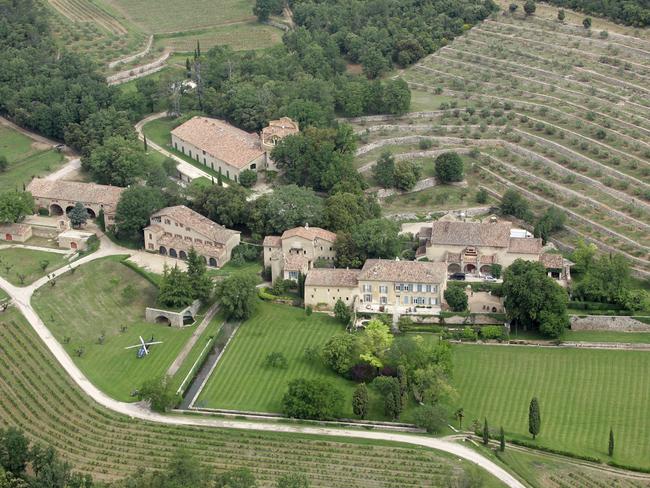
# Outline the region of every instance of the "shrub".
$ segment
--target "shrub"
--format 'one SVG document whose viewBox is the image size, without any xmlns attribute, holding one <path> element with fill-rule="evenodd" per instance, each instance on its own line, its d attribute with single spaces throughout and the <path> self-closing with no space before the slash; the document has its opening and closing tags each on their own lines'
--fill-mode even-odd
<svg viewBox="0 0 650 488">
<path fill-rule="evenodd" d="M 501 326 L 485 326 L 480 328 L 480 335 L 484 340 L 496 339 L 500 340 L 504 339 L 505 329 Z"/>
<path fill-rule="evenodd" d="M 417 426 L 425 429 L 429 433 L 439 433 L 444 429 L 447 424 L 447 420 L 449 413 L 441 404 L 431 405 L 426 404 L 417 408 L 414 414 L 414 421 Z"/>
<path fill-rule="evenodd" d="M 285 356 L 280 352 L 270 352 L 266 357 L 264 361 L 264 366 L 271 368 L 283 369 L 287 369 L 288 365 L 288 362 Z"/>
<path fill-rule="evenodd" d="M 257 181 L 257 174 L 255 171 L 248 169 L 241 171 L 239 178 L 239 183 L 246 188 L 252 187 Z"/>
<path fill-rule="evenodd" d="M 431 148 L 432 146 L 432 141 L 429 139 L 421 139 L 418 145 L 420 150 L 427 150 Z"/>
<path fill-rule="evenodd" d="M 476 332 L 472 327 L 466 326 L 462 331 L 461 336 L 461 340 L 466 341 L 475 341 L 479 338 Z"/>
<path fill-rule="evenodd" d="M 349 373 L 350 377 L 353 381 L 369 383 L 377 376 L 376 368 L 365 362 L 355 364 L 350 370 Z"/>
<path fill-rule="evenodd" d="M 439 182 L 446 183 L 462 181 L 464 175 L 463 162 L 461 158 L 457 153 L 451 152 L 447 152 L 438 156 L 435 161 L 435 175 Z"/>
<path fill-rule="evenodd" d="M 335 418 L 339 415 L 343 401 L 343 397 L 342 392 L 328 382 L 321 380 L 297 379 L 290 382 L 282 401 L 283 411 L 287 416 L 295 418 L 324 420 Z"/>
</svg>

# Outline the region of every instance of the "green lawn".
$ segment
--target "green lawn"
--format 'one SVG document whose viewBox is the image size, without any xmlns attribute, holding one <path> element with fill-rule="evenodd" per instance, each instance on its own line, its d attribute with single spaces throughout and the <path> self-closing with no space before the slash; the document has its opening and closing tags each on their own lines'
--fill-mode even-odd
<svg viewBox="0 0 650 488">
<path fill-rule="evenodd" d="M 261 262 L 246 262 L 239 266 L 230 261 L 222 267 L 216 270 L 208 270 L 209 274 L 213 276 L 227 276 L 239 274 L 252 274 L 259 278 L 260 283 L 261 279 L 259 276 L 262 271 L 262 266 Z"/>
<path fill-rule="evenodd" d="M 442 95 L 437 95 L 419 90 L 411 90 L 411 112 L 430 111 L 439 110 L 441 103 L 455 101 L 459 101 L 454 97 Z"/>
<path fill-rule="evenodd" d="M 608 436 L 611 425 L 615 433 L 617 442 L 614 460 L 620 463 L 650 468 L 650 417 L 646 411 L 650 402 L 650 353 L 634 351 L 580 350 L 525 347 L 507 347 L 465 345 L 454 347 L 454 383 L 459 392 L 459 405 L 465 409 L 467 426 L 475 418 L 482 422 L 485 416 L 493 427 L 503 426 L 508 436 L 529 440 L 527 419 L 529 402 L 534 395 L 540 400 L 542 426 L 537 441 L 540 445 L 581 454 L 607 459 Z"/>
<path fill-rule="evenodd" d="M 19 132 L 4 126 L 0 126 L 0 156 L 5 156 L 9 164 L 6 172 L 0 174 L 0 192 L 15 189 L 22 190 L 23 184 L 27 184 L 35 176 L 41 176 L 57 169 L 64 161 L 63 155 L 36 142 Z"/>
<path fill-rule="evenodd" d="M 39 278 L 63 266 L 67 263 L 66 258 L 64 254 L 18 248 L 0 249 L 0 275 L 11 283 L 18 286 L 22 286 L 30 284 Z M 49 262 L 44 272 L 41 265 L 44 260 Z M 19 275 L 24 275 L 22 282 Z"/>
<path fill-rule="evenodd" d="M 193 327 L 177 329 L 144 322 L 145 307 L 154 304 L 157 290 L 150 282 L 120 262 L 119 256 L 94 261 L 79 267 L 74 274 L 68 273 L 58 279 L 55 287 L 45 286 L 35 293 L 32 302 L 36 310 L 48 327 L 88 378 L 99 388 L 114 398 L 124 401 L 133 401 L 129 394 L 141 385 L 144 380 L 164 374 L 192 333 Z M 149 356 L 143 359 L 136 358 L 137 349 L 124 350 L 126 346 L 137 344 L 139 335 L 148 340 L 153 336 L 164 343 L 153 347 Z M 86 350 L 81 358 L 74 353 L 80 346 Z M 106 338 L 103 345 L 98 344 L 98 338 L 103 332 Z M 127 326 L 126 332 L 121 332 L 121 326 Z M 66 337 L 70 339 L 69 344 L 64 344 Z"/>
<path fill-rule="evenodd" d="M 355 384 L 327 369 L 318 359 L 306 360 L 304 352 L 307 347 L 320 346 L 332 336 L 344 332 L 342 326 L 329 316 L 316 313 L 309 317 L 299 308 L 262 302 L 253 318 L 241 325 L 199 398 L 196 406 L 216 408 L 279 413 L 282 409 L 281 402 L 289 381 L 299 378 L 322 378 L 331 382 L 344 393 L 343 417 L 352 418 L 351 399 Z M 266 368 L 262 363 L 270 352 L 282 352 L 289 362 L 287 370 Z M 370 418 L 384 420 L 381 401 L 377 393 L 371 388 Z M 409 419 L 411 414 L 406 410 L 401 420 Z"/>
</svg>

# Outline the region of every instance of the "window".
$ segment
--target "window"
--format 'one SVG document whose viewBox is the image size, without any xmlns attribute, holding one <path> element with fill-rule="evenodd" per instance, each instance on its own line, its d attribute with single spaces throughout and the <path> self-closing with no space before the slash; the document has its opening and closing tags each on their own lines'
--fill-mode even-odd
<svg viewBox="0 0 650 488">
<path fill-rule="evenodd" d="M 152 239 L 152 234 L 150 232 L 149 236 L 149 239 Z"/>
<path fill-rule="evenodd" d="M 165 224 L 167 225 L 171 225 L 171 221 L 169 219 L 165 219 Z"/>
<path fill-rule="evenodd" d="M 364 284 L 363 287 L 363 292 L 372 292 L 372 285 L 368 284 Z"/>
<path fill-rule="evenodd" d="M 293 280 L 297 280 L 298 278 L 298 274 L 300 274 L 296 271 L 291 271 L 287 274 L 289 275 L 289 279 Z"/>
<path fill-rule="evenodd" d="M 191 150 L 188 150 L 189 157 L 192 158 L 192 154 Z"/>
<path fill-rule="evenodd" d="M 414 296 L 413 301 L 414 304 L 423 305 L 425 304 L 425 298 L 423 297 L 415 297 Z"/>
<path fill-rule="evenodd" d="M 412 291 L 412 287 L 411 284 L 407 283 L 403 284 L 402 285 L 402 290 L 405 291 Z"/>
<path fill-rule="evenodd" d="M 148 246 L 149 249 L 153 249 L 153 244 L 151 243 L 149 243 Z"/>
<path fill-rule="evenodd" d="M 388 287 L 385 285 L 380 285 L 379 288 L 379 292 L 382 294 L 387 294 L 388 292 Z"/>
<path fill-rule="evenodd" d="M 174 146 L 176 150 L 178 150 L 178 146 L 177 142 L 174 142 Z"/>
<path fill-rule="evenodd" d="M 371 302 L 372 300 L 372 295 L 368 294 L 367 294 L 365 295 L 364 296 L 364 302 Z"/>
<path fill-rule="evenodd" d="M 402 284 L 400 283 L 396 283 L 395 286 L 395 291 L 401 291 L 402 287 Z"/>
<path fill-rule="evenodd" d="M 383 305 L 387 304 L 387 297 L 385 296 L 381 296 L 380 299 L 380 304 L 385 304 Z"/>
<path fill-rule="evenodd" d="M 403 299 L 403 304 L 405 304 L 405 305 L 409 303 L 409 296 L 404 296 Z"/>
<path fill-rule="evenodd" d="M 206 153 L 206 151 L 204 150 L 202 150 L 202 154 L 205 155 Z"/>
<path fill-rule="evenodd" d="M 256 164 L 254 163 L 255 164 L 251 164 L 250 168 L 251 170 L 255 170 L 256 168 Z"/>
</svg>

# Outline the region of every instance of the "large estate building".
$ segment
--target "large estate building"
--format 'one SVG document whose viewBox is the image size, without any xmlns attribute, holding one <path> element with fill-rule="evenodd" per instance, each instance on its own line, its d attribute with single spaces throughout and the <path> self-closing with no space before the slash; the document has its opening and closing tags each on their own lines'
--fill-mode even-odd
<svg viewBox="0 0 650 488">
<path fill-rule="evenodd" d="M 418 234 L 420 241 L 420 247 L 416 253 L 417 258 L 427 258 L 431 261 L 446 263 L 448 273 L 461 272 L 472 274 L 490 274 L 492 264 L 499 264 L 506 268 L 517 259 L 536 261 L 540 258 L 542 243 L 541 239 L 532 237 L 527 232 L 512 228 L 511 223 L 499 222 L 480 223 L 470 222 L 438 221 L 422 228 Z"/>
<path fill-rule="evenodd" d="M 271 122 L 262 132 L 262 137 L 254 133 L 249 133 L 218 119 L 196 116 L 171 131 L 171 141 L 174 148 L 191 158 L 232 180 L 238 181 L 240 173 L 245 170 L 251 170 L 255 171 L 273 168 L 273 164 L 268 155 L 267 151 L 271 149 L 284 137 L 299 132 L 298 124 L 286 117 Z"/>
<path fill-rule="evenodd" d="M 391 313 L 395 315 L 424 313 L 433 314 L 440 312 L 443 294 L 447 281 L 447 272 L 445 263 L 375 259 L 365 261 L 362 270 L 336 269 L 316 269 L 310 270 L 305 281 L 305 305 L 318 309 L 331 310 L 339 299 L 359 312 L 374 313 Z"/>
<path fill-rule="evenodd" d="M 308 270 L 312 269 L 317 260 L 334 263 L 335 253 L 333 246 L 336 239 L 336 234 L 321 228 L 305 226 L 287 230 L 280 236 L 266 236 L 263 243 L 264 253 L 264 267 L 270 267 L 273 282 L 278 278 L 296 280 L 300 274 L 307 274 Z"/>
<path fill-rule="evenodd" d="M 59 180 L 49 180 L 38 178 L 34 178 L 25 189 L 33 195 L 37 208 L 46 208 L 51 215 L 61 215 L 70 211 L 80 201 L 86 208 L 90 217 L 95 219 L 103 210 L 105 225 L 108 227 L 114 225 L 114 219 L 117 205 L 124 188 L 106 185 Z"/>
<path fill-rule="evenodd" d="M 192 247 L 197 253 L 205 258 L 207 265 L 213 267 L 221 267 L 230 260 L 232 251 L 240 242 L 240 233 L 226 228 L 210 220 L 185 206 L 167 207 L 153 214 L 150 219 L 150 225 L 144 229 L 145 250 L 184 260 Z"/>
</svg>

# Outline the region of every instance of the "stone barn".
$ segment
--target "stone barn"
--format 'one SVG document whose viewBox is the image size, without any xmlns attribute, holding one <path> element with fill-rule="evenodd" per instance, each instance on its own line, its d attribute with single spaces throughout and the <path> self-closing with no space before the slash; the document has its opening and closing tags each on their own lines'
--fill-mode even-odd
<svg viewBox="0 0 650 488">
<path fill-rule="evenodd" d="M 25 189 L 31 193 L 38 208 L 47 209 L 50 215 L 62 215 L 68 213 L 79 201 L 85 206 L 90 218 L 95 218 L 103 211 L 107 228 L 115 224 L 115 214 L 117 205 L 124 188 L 106 185 L 58 180 L 47 180 L 39 178 L 34 178 Z"/>
</svg>

